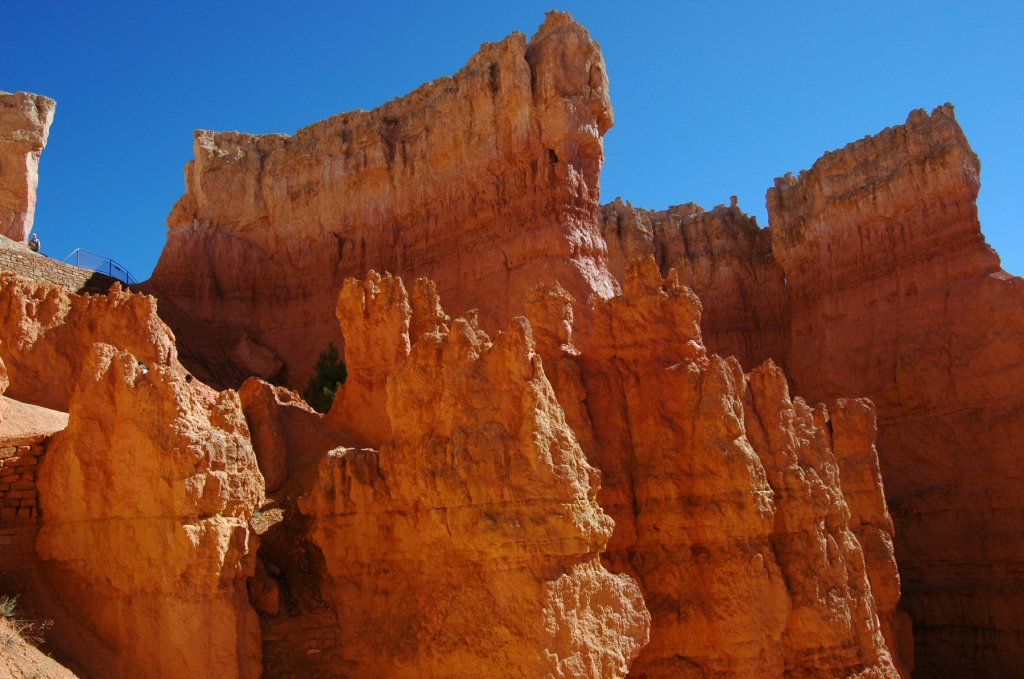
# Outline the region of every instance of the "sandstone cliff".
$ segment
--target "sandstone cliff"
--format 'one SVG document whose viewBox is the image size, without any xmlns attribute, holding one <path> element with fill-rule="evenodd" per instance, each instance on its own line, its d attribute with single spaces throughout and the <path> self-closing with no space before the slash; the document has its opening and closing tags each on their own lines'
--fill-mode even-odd
<svg viewBox="0 0 1024 679">
<path fill-rule="evenodd" d="M 921 676 L 1011 676 L 1024 667 L 1024 622 L 1018 612 L 1024 605 L 1024 498 L 1020 488 L 1021 442 L 1024 438 L 1024 281 L 1001 271 L 997 254 L 984 242 L 976 211 L 980 167 L 948 104 L 930 113 L 915 110 L 905 123 L 826 155 L 800 176 L 780 178 L 768 194 L 773 251 L 788 279 L 792 301 L 791 345 L 785 363 L 797 390 L 815 400 L 845 393 L 869 396 L 878 407 L 881 466 L 897 529 L 897 554 L 904 578 L 904 602 L 916 625 L 915 640 Z"/>
<path fill-rule="evenodd" d="M 184 195 L 171 213 L 169 241 L 148 289 L 159 296 L 161 316 L 180 330 L 188 363 L 223 384 L 254 374 L 300 384 L 320 349 L 343 336 L 350 377 L 327 417 L 309 410 L 290 390 L 250 379 L 238 395 L 189 380 L 153 298 L 114 288 L 108 296 L 82 296 L 8 274 L 0 275 L 0 393 L 71 412 L 67 428 L 40 452 L 40 596 L 64 625 L 54 641 L 94 675 L 241 676 L 335 673 L 357 676 L 783 676 L 894 677 L 913 663 L 907 612 L 915 621 L 916 672 L 921 676 L 1012 676 L 1024 665 L 1023 516 L 1018 443 L 1024 432 L 1024 283 L 1000 270 L 977 222 L 978 163 L 947 105 L 832 153 L 768 191 L 770 229 L 761 229 L 734 204 L 706 211 L 690 203 L 654 213 L 619 200 L 597 212 L 598 178 L 611 111 L 602 56 L 583 27 L 553 12 L 529 42 L 520 33 L 484 47 L 461 71 L 372 111 L 344 113 L 288 136 L 198 132 Z M 18 158 L 38 159 L 53 106 L 24 96 L 16 108 L 36 138 Z M 22 226 L 32 213 L 24 200 L 11 212 Z"/>
<path fill-rule="evenodd" d="M 621 282 L 627 265 L 637 257 L 653 255 L 663 275 L 674 268 L 681 280 L 699 295 L 705 314 L 702 323 L 703 337 L 708 346 L 723 356 L 735 356 L 745 368 L 751 368 L 770 358 L 777 360 L 786 355 L 789 342 L 789 305 L 784 273 L 774 258 L 769 231 L 758 227 L 755 219 L 742 212 L 736 203 L 705 210 L 693 203 L 674 206 L 662 211 L 640 209 L 619 198 L 601 208 L 602 233 L 608 244 L 610 270 Z"/>
<path fill-rule="evenodd" d="M 891 533 L 877 473 L 863 472 L 856 493 L 846 498 L 828 410 L 790 398 L 784 375 L 769 362 L 745 376 L 736 360 L 707 355 L 700 336 L 700 301 L 671 275 L 664 281 L 650 257 L 628 268 L 622 297 L 597 301 L 592 325 L 577 337 L 566 331 L 571 306 L 564 290 L 537 291 L 529 312 L 538 330 L 547 371 L 590 460 L 603 471 L 602 504 L 617 523 L 605 560 L 612 569 L 636 574 L 652 614 L 651 640 L 632 667 L 632 677 L 763 676 L 897 676 L 881 628 L 892 614 L 899 585 L 892 551 L 883 549 Z M 874 455 L 871 427 L 847 427 L 849 463 L 870 465 Z M 878 548 L 863 550 L 850 515 L 870 514 Z M 877 587 L 886 596 L 877 602 L 871 592 Z"/>
<path fill-rule="evenodd" d="M 9 93 L 0 91 L 0 234 L 16 241 L 26 242 L 31 231 L 35 214 L 39 159 L 46 144 L 56 105 L 55 101 L 45 96 L 25 92 Z"/>
<path fill-rule="evenodd" d="M 976 212 L 980 165 L 955 120 L 951 105 L 913 112 L 905 123 L 827 154 L 808 171 L 778 179 L 768 194 L 770 228 L 760 230 L 734 206 L 706 211 L 680 205 L 663 212 L 639 210 L 620 200 L 603 207 L 604 231 L 613 263 L 635 254 L 654 254 L 663 270 L 674 267 L 705 303 L 704 336 L 710 350 L 735 354 L 748 369 L 767 356 L 784 367 L 796 391 L 814 402 L 857 394 L 871 398 L 879 414 L 878 448 L 888 501 L 897 527 L 895 545 L 903 578 L 903 607 L 914 617 L 917 666 L 920 676 L 1008 676 L 1024 665 L 1024 629 L 1017 615 L 1024 541 L 1024 498 L 1019 491 L 1019 441 L 1024 431 L 1019 384 L 1024 368 L 1024 282 L 1000 270 L 998 257 L 984 242 Z M 894 633 L 905 661 L 912 661 L 904 623 Z M 844 479 L 864 469 L 842 464 Z M 878 540 L 861 536 L 866 546 Z"/>
<path fill-rule="evenodd" d="M 2 430 L 29 423 L 39 403 L 61 408 L 59 431 L 32 451 L 39 470 L 18 480 L 18 495 L 30 499 L 35 550 L 22 556 L 22 563 L 32 565 L 27 598 L 41 615 L 57 621 L 46 639 L 87 676 L 199 676 L 256 677 L 260 672 L 259 622 L 248 602 L 246 579 L 253 574 L 257 542 L 247 523 L 263 498 L 263 483 L 236 393 L 218 393 L 190 378 L 177 362 L 173 336 L 157 316 L 154 299 L 115 288 L 107 295 L 76 295 L 61 287 L 5 274 L 0 275 L 0 349 L 6 393 L 36 405 L 9 402 Z"/>
<path fill-rule="evenodd" d="M 269 377 L 262 368 L 282 359 L 291 385 L 303 385 L 319 351 L 342 340 L 331 313 L 343 279 L 372 269 L 393 271 L 409 283 L 420 275 L 433 278 L 448 306 L 459 313 L 479 307 L 481 325 L 493 333 L 522 308 L 528 290 L 537 283 L 559 281 L 581 300 L 593 292 L 610 296 L 616 285 L 604 266 L 605 250 L 595 219 L 603 154 L 602 137 L 613 121 L 603 56 L 584 28 L 563 13 L 552 12 L 529 42 L 520 32 L 482 47 L 463 69 L 371 111 L 345 112 L 286 136 L 197 131 L 194 158 L 186 168 L 186 191 L 170 213 L 168 241 L 147 288 L 158 296 L 181 343 L 185 364 L 219 383 L 232 383 L 249 373 Z M 237 347 L 246 336 L 269 356 L 253 365 Z"/>
<path fill-rule="evenodd" d="M 1 399 L 9 386 L 9 376 L 4 362 L 1 355 L 0 357 L 0 423 L 2 423 L 4 419 L 6 408 L 4 400 Z"/>
</svg>

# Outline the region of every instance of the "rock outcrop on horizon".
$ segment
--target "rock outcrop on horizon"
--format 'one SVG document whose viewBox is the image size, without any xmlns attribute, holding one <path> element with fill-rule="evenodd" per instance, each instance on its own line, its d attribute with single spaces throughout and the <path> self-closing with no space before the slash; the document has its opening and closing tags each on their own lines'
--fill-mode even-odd
<svg viewBox="0 0 1024 679">
<path fill-rule="evenodd" d="M 559 282 L 581 300 L 594 292 L 609 297 L 616 287 L 604 264 L 606 250 L 596 222 L 604 134 L 613 120 L 603 56 L 585 29 L 565 14 L 552 11 L 529 42 L 521 32 L 482 47 L 457 74 L 437 80 L 373 110 L 342 113 L 288 135 L 196 131 L 195 157 L 186 168 L 186 191 L 170 213 L 168 241 L 146 289 L 158 297 L 180 342 L 183 360 L 202 377 L 222 385 L 236 384 L 250 374 L 272 378 L 260 370 L 278 358 L 287 366 L 286 381 L 293 386 L 305 384 L 318 353 L 331 341 L 341 347 L 342 338 L 331 313 L 343 280 L 374 269 L 391 271 L 410 283 L 422 275 L 434 279 L 448 307 L 459 314 L 478 308 L 481 326 L 493 334 L 523 309 L 527 291 L 539 282 Z M 262 347 L 266 357 L 253 365 L 239 348 L 241 342 Z"/>
<path fill-rule="evenodd" d="M 636 575 L 652 615 L 651 640 L 634 664 L 631 677 L 773 676 L 898 677 L 882 632 L 894 614 L 899 585 L 886 512 L 870 427 L 844 427 L 844 452 L 854 459 L 840 460 L 832 443 L 836 432 L 828 410 L 790 398 L 785 376 L 770 362 L 744 375 L 736 360 L 707 354 L 701 341 L 699 300 L 671 275 L 664 280 L 650 257 L 627 268 L 622 296 L 596 301 L 593 324 L 578 335 L 566 332 L 572 306 L 565 290 L 536 291 L 530 314 L 540 336 L 560 340 L 541 344 L 545 367 L 590 460 L 602 471 L 603 487 L 598 498 L 617 524 L 605 560 L 611 569 Z M 840 480 L 840 468 L 847 463 L 867 466 L 850 498 Z M 873 548 L 888 544 L 888 549 L 863 550 L 859 541 L 860 517 L 869 515 Z"/>
<path fill-rule="evenodd" d="M 791 343 L 785 364 L 797 390 L 813 400 L 851 393 L 871 397 L 879 413 L 879 448 L 887 495 L 897 527 L 897 555 L 904 578 L 904 603 L 915 622 L 916 657 L 922 676 L 1012 676 L 1024 666 L 1024 515 L 1021 442 L 1024 435 L 1024 281 L 1001 270 L 997 254 L 985 243 L 977 216 L 980 164 L 947 104 L 931 113 L 915 110 L 904 124 L 826 155 L 799 177 L 783 177 L 768 194 L 773 250 L 788 279 L 792 308 Z"/>
<path fill-rule="evenodd" d="M 0 91 L 0 235 L 22 243 L 28 240 L 34 220 L 39 175 L 38 171 L 40 156 L 46 145 L 56 106 L 52 98 L 26 92 L 11 93 Z"/>
<path fill-rule="evenodd" d="M 913 111 L 905 123 L 826 154 L 809 170 L 779 179 L 767 195 L 770 227 L 759 231 L 734 206 L 705 212 L 687 205 L 660 212 L 640 210 L 619 200 L 602 208 L 612 263 L 620 253 L 655 255 L 663 271 L 673 266 L 707 305 L 703 326 L 709 349 L 735 354 L 748 369 L 768 356 L 785 368 L 795 391 L 812 402 L 857 395 L 871 398 L 878 413 L 878 449 L 887 498 L 896 526 L 895 546 L 903 582 L 903 608 L 913 619 L 918 676 L 1009 676 L 1024 666 L 1024 626 L 1016 612 L 1024 603 L 1024 494 L 1020 493 L 1021 442 L 1024 438 L 1024 399 L 1018 385 L 1024 377 L 1024 281 L 1001 270 L 997 254 L 985 243 L 976 212 L 980 165 L 956 121 L 950 104 L 931 112 Z"/>
</svg>

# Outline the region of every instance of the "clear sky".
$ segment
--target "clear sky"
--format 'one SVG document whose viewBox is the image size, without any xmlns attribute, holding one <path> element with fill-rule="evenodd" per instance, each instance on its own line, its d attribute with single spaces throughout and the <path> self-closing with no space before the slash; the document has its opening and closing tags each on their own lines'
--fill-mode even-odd
<svg viewBox="0 0 1024 679">
<path fill-rule="evenodd" d="M 985 234 L 1011 272 L 1024 275 L 1024 234 L 1018 217 L 1024 192 L 1024 1 L 974 3 L 939 1 L 680 2 L 562 2 L 602 45 L 609 70 L 617 124 L 607 135 L 603 201 L 619 195 L 639 206 L 658 208 L 693 200 L 709 208 L 738 194 L 741 206 L 766 225 L 765 192 L 777 176 L 809 167 L 822 153 L 905 120 L 909 110 L 954 102 L 960 123 L 982 161 L 981 219 Z M 516 29 L 532 35 L 552 2 L 270 2 L 266 1 L 86 2 L 10 0 L 0 12 L 0 91 L 28 90 L 56 98 L 58 107 L 47 150 L 43 153 L 36 227 L 46 252 L 60 259 L 78 246 L 114 257 L 142 280 L 150 274 L 165 240 L 165 218 L 184 188 L 182 167 L 191 156 L 193 128 L 286 133 L 343 110 L 373 107 L 460 68 L 484 41 L 498 40 Z"/>
</svg>

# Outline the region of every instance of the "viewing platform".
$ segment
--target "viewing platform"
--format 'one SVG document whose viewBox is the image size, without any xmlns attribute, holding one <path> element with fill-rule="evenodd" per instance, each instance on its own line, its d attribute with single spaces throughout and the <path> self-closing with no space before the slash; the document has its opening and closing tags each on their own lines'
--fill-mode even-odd
<svg viewBox="0 0 1024 679">
<path fill-rule="evenodd" d="M 77 293 L 105 294 L 115 282 L 130 285 L 137 282 L 128 271 L 112 260 L 83 250 L 77 250 L 66 257 L 82 264 L 63 262 L 33 251 L 25 244 L 0 236 L 0 271 L 11 271 L 19 275 L 60 285 Z"/>
</svg>

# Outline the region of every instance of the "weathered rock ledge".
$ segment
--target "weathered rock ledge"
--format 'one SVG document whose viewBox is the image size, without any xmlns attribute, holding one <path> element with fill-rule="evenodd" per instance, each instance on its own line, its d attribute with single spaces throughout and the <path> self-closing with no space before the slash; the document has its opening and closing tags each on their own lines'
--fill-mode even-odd
<svg viewBox="0 0 1024 679">
<path fill-rule="evenodd" d="M 220 384 L 237 384 L 250 373 L 270 378 L 239 355 L 236 346 L 247 337 L 286 364 L 289 384 L 303 385 L 318 353 L 331 341 L 342 345 L 331 311 L 344 278 L 374 269 L 392 271 L 409 283 L 422 275 L 434 279 L 448 306 L 461 313 L 477 307 L 481 326 L 494 333 L 522 310 L 528 290 L 539 282 L 560 282 L 581 300 L 592 293 L 610 296 L 616 287 L 604 264 L 605 248 L 596 224 L 604 134 L 613 120 L 602 53 L 585 29 L 564 13 L 552 12 L 529 42 L 521 32 L 485 46 L 456 75 L 439 79 L 373 110 L 343 113 L 288 135 L 251 135 L 234 132 L 196 131 L 195 158 L 186 168 L 186 191 L 170 214 L 168 241 L 146 289 L 179 312 L 166 315 L 178 336 L 187 366 Z"/>
</svg>

